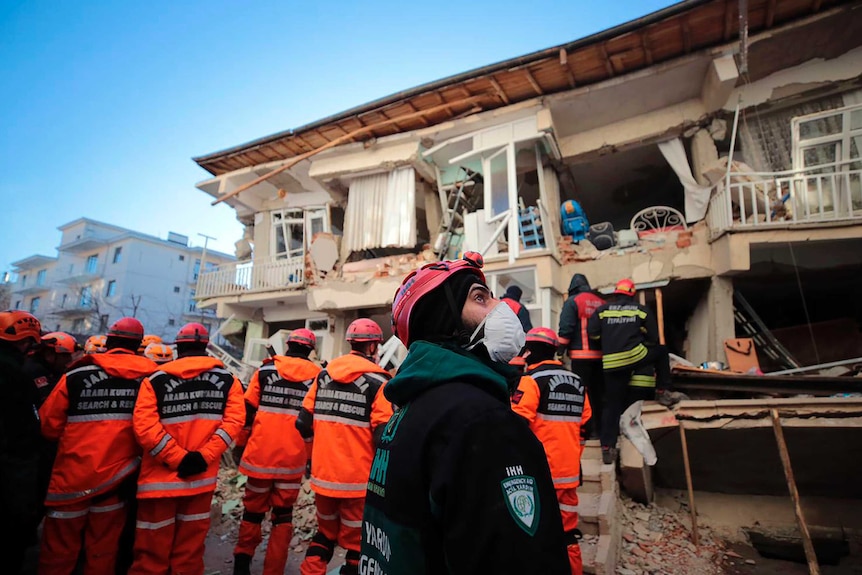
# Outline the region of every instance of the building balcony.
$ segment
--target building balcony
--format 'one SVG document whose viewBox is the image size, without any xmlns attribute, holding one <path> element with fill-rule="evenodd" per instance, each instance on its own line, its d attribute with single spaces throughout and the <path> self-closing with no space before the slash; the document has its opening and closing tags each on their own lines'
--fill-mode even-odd
<svg viewBox="0 0 862 575">
<path fill-rule="evenodd" d="M 246 293 L 291 290 L 304 287 L 305 262 L 303 258 L 279 259 L 274 258 L 254 259 L 220 265 L 214 270 L 202 272 L 199 276 L 195 294 L 197 300 L 215 297 L 237 295 Z"/>
<path fill-rule="evenodd" d="M 92 304 L 86 304 L 82 305 L 75 303 L 60 307 L 56 307 L 50 310 L 47 315 L 55 317 L 76 317 L 85 316 L 96 311 Z"/>
<path fill-rule="evenodd" d="M 92 251 L 101 248 L 109 243 L 107 239 L 95 236 L 85 236 L 58 246 L 59 251 L 71 253 L 79 253 Z"/>
<path fill-rule="evenodd" d="M 32 285 L 12 290 L 13 293 L 19 295 L 31 295 L 51 290 L 50 289 L 50 286 L 44 285 Z"/>
<path fill-rule="evenodd" d="M 732 232 L 769 230 L 795 228 L 826 227 L 853 224 L 862 224 L 862 172 L 859 161 L 829 164 L 806 169 L 772 173 L 758 172 L 731 173 L 729 186 L 722 180 L 711 197 L 706 218 L 710 228 L 710 237 L 713 241 L 725 233 Z"/>
<path fill-rule="evenodd" d="M 93 273 L 82 271 L 56 280 L 57 283 L 67 285 L 83 285 L 93 281 L 101 277 L 98 273 L 92 272 Z"/>
</svg>

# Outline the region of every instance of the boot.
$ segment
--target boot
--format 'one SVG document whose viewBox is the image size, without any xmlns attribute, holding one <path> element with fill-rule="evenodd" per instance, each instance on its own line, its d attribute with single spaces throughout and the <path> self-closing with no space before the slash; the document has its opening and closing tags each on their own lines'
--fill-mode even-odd
<svg viewBox="0 0 862 575">
<path fill-rule="evenodd" d="M 247 554 L 235 554 L 234 557 L 234 566 L 233 575 L 250 575 L 250 565 L 252 560 L 252 556 Z"/>
<path fill-rule="evenodd" d="M 610 464 L 614 463 L 617 457 L 617 449 L 612 447 L 602 446 L 601 450 L 602 456 L 602 460 L 603 464 Z"/>
</svg>

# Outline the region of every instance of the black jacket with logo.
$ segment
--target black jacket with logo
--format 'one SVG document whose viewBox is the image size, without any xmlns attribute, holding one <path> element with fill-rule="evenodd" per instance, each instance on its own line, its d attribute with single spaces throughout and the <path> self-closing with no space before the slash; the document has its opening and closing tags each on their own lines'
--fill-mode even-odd
<svg viewBox="0 0 862 575">
<path fill-rule="evenodd" d="M 544 450 L 524 420 L 511 411 L 506 377 L 474 355 L 425 342 L 413 343 L 407 358 L 383 392 L 398 407 L 383 432 L 370 473 L 362 531 L 361 573 L 413 574 L 565 574 L 570 573 L 562 523 L 553 483 Z"/>
</svg>

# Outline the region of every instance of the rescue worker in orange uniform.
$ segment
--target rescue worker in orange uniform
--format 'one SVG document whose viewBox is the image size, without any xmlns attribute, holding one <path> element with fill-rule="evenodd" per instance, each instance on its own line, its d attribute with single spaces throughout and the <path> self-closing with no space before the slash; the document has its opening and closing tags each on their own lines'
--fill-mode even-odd
<svg viewBox="0 0 862 575">
<path fill-rule="evenodd" d="M 160 344 L 164 342 L 161 337 L 157 335 L 153 334 L 145 334 L 137 351 L 138 355 L 144 355 L 146 349 L 150 344 L 155 343 Z"/>
<path fill-rule="evenodd" d="M 585 433 L 583 426 L 591 417 L 591 407 L 583 385 L 577 375 L 568 370 L 555 357 L 559 341 L 555 332 L 549 328 L 539 327 L 529 331 L 526 336 L 525 357 L 528 368 L 511 399 L 513 411 L 525 419 L 536 436 L 544 446 L 554 484 L 566 534 L 569 559 L 572 575 L 581 575 L 583 571 L 581 552 L 578 542 L 581 536 L 578 526 L 578 501 L 577 488 L 580 484 L 580 461 Z"/>
<path fill-rule="evenodd" d="M 155 363 L 160 365 L 174 360 L 174 350 L 167 344 L 159 342 L 153 342 L 148 344 L 143 353 L 143 356 L 151 360 Z"/>
<path fill-rule="evenodd" d="M 261 524 L 268 511 L 272 525 L 263 566 L 263 575 L 283 575 L 287 561 L 290 542 L 293 534 L 292 523 L 293 506 L 298 496 L 308 457 L 307 443 L 294 426 L 305 396 L 321 367 L 307 359 L 317 343 L 314 333 L 307 329 L 296 329 L 287 338 L 288 349 L 285 355 L 275 355 L 272 362 L 264 365 L 253 374 L 245 394 L 247 421 L 252 418 L 250 435 L 239 465 L 239 471 L 248 477 L 243 498 L 244 511 L 234 552 L 234 575 L 249 575 L 251 561 L 262 538 Z"/>
<path fill-rule="evenodd" d="M 106 335 L 93 335 L 87 339 L 84 345 L 84 354 L 103 353 L 106 351 Z"/>
<path fill-rule="evenodd" d="M 21 369 L 27 353 L 41 341 L 41 325 L 38 319 L 30 313 L 18 310 L 0 312 L 0 387 L 2 394 L 0 405 L 0 525 L 3 529 L 0 545 L 3 571 L 15 574 L 22 570 L 28 546 L 35 540 L 40 517 L 39 484 L 37 480 L 41 436 L 37 408 L 39 400 L 37 391 L 30 377 Z"/>
<path fill-rule="evenodd" d="M 347 551 L 341 575 L 357 575 L 360 552 L 362 520 L 367 483 L 377 441 L 393 411 L 391 403 L 383 396 L 383 389 L 391 375 L 373 361 L 382 340 L 382 329 L 372 320 L 360 317 L 348 326 L 346 338 L 352 348 L 350 353 L 334 359 L 317 376 L 304 400 L 296 426 L 304 438 L 313 438 L 310 484 L 315 495 L 319 531 L 313 538 L 300 569 L 301 575 L 324 575 L 337 543 Z"/>
<path fill-rule="evenodd" d="M 210 507 L 222 455 L 234 441 L 244 424 L 245 414 L 242 385 L 220 360 L 206 355 L 209 334 L 201 323 L 189 323 L 179 329 L 176 339 L 178 359 L 161 365 L 161 369 L 143 381 L 134 411 L 133 422 L 135 434 L 144 451 L 138 486 L 138 508 L 134 548 L 134 561 L 128 573 L 135 575 L 159 573 L 202 574 L 204 570 L 205 539 L 210 525 Z"/>
<path fill-rule="evenodd" d="M 591 437 L 598 437 L 601 424 L 601 418 L 604 389 L 604 381 L 601 346 L 598 341 L 590 338 L 588 334 L 588 323 L 595 310 L 607 302 L 593 292 L 585 275 L 577 273 L 572 276 L 568 290 L 568 296 L 563 305 L 559 321 L 558 337 L 560 344 L 565 350 L 570 361 L 570 368 L 580 379 L 587 389 L 594 415 L 589 425 Z"/>
<path fill-rule="evenodd" d="M 113 573 L 117 559 L 120 535 L 128 513 L 125 499 L 134 488 L 135 475 L 140 465 L 141 451 L 132 429 L 132 413 L 142 379 L 157 369 L 153 362 L 135 354 L 144 332 L 142 324 L 136 318 L 124 317 L 108 329 L 105 353 L 86 356 L 61 378 L 40 409 L 42 432 L 47 439 L 57 442 L 57 453 L 50 479 L 46 499 L 47 513 L 44 521 L 39 559 L 39 573 L 43 575 L 72 573 L 82 548 L 84 552 L 83 569 L 85 574 Z"/>
</svg>

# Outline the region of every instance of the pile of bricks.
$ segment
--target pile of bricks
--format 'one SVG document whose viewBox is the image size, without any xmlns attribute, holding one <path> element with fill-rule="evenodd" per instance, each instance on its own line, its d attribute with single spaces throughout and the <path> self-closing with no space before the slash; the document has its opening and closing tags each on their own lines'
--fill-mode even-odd
<svg viewBox="0 0 862 575">
<path fill-rule="evenodd" d="M 557 243 L 558 249 L 563 265 L 577 262 L 590 261 L 596 259 L 597 250 L 585 239 L 578 244 L 574 244 L 572 236 L 561 236 Z"/>
</svg>

